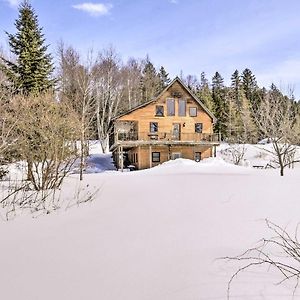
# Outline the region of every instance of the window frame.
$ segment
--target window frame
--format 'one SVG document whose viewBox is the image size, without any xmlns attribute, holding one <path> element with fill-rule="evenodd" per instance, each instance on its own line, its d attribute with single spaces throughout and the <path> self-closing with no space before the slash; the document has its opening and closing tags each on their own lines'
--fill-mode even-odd
<svg viewBox="0 0 300 300">
<path fill-rule="evenodd" d="M 185 117 L 187 113 L 187 103 L 186 99 L 180 98 L 182 99 L 178 99 L 178 116 L 183 117 Z M 180 104 L 184 103 L 184 111 L 182 114 L 181 111 L 182 105 Z"/>
<path fill-rule="evenodd" d="M 175 116 L 175 98 L 167 98 L 166 100 L 167 112 L 167 116 Z M 173 112 L 171 113 L 169 113 L 169 104 L 171 101 L 173 108 Z"/>
<path fill-rule="evenodd" d="M 198 115 L 198 108 L 196 107 L 189 107 L 189 116 L 192 117 L 197 117 Z M 195 111 L 195 115 L 192 114 L 191 111 L 193 108 Z"/>
<path fill-rule="evenodd" d="M 200 162 L 202 159 L 202 153 L 200 151 L 196 151 L 195 153 L 194 151 L 194 159 L 196 162 Z M 200 159 L 196 159 L 197 155 L 199 158 Z"/>
<path fill-rule="evenodd" d="M 155 163 L 159 163 L 161 158 L 161 153 L 159 152 L 152 152 L 151 156 L 152 158 L 152 162 Z M 156 158 L 154 158 L 154 155 L 158 155 L 158 157 Z"/>
<path fill-rule="evenodd" d="M 171 159 L 174 160 L 181 158 L 182 158 L 182 152 L 172 152 L 171 155 Z"/>
<path fill-rule="evenodd" d="M 164 117 L 164 106 L 162 105 L 156 105 L 155 110 L 155 116 L 158 117 Z M 159 108 L 163 110 L 158 114 Z"/>
<path fill-rule="evenodd" d="M 149 132 L 152 133 L 158 133 L 158 122 L 150 122 L 149 125 Z"/>
<path fill-rule="evenodd" d="M 197 122 L 199 123 L 195 123 L 195 133 L 203 133 L 203 123 Z M 197 127 L 200 126 L 201 126 L 201 131 L 198 131 Z"/>
</svg>

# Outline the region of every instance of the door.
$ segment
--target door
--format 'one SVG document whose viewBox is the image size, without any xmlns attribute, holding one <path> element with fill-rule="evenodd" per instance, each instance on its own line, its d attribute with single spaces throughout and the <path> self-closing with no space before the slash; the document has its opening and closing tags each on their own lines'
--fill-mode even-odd
<svg viewBox="0 0 300 300">
<path fill-rule="evenodd" d="M 181 124 L 179 123 L 175 123 L 173 124 L 172 139 L 175 140 L 180 140 L 181 134 Z"/>
</svg>

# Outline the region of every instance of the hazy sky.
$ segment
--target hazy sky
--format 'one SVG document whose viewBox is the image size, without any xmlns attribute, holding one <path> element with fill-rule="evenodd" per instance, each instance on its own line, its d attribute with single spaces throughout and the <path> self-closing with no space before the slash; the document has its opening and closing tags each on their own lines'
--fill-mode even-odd
<svg viewBox="0 0 300 300">
<path fill-rule="evenodd" d="M 272 81 L 284 90 L 291 85 L 295 90 L 296 97 L 300 99 L 300 0 L 134 0 L 116 0 L 83 2 L 75 0 L 32 0 L 31 2 L 39 17 L 40 24 L 43 28 L 47 41 L 51 46 L 51 51 L 55 51 L 58 41 L 61 39 L 83 52 L 90 48 L 97 50 L 112 44 L 125 60 L 130 56 L 143 58 L 148 54 L 157 67 L 163 64 L 172 77 L 179 75 L 181 70 L 186 74 L 200 75 L 202 71 L 206 72 L 209 79 L 218 70 L 228 83 L 231 75 L 236 68 L 241 71 L 247 67 L 253 71 L 260 85 L 269 86 Z M 15 29 L 13 24 L 17 14 L 18 0 L 0 0 L 0 44 L 5 46 L 7 40 L 4 30 L 13 33 Z"/>
</svg>

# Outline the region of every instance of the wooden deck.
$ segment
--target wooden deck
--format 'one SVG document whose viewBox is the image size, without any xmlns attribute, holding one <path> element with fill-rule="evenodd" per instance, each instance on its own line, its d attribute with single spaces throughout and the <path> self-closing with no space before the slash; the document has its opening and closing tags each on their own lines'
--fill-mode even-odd
<svg viewBox="0 0 300 300">
<path fill-rule="evenodd" d="M 126 134 L 122 133 L 122 134 L 115 135 L 115 140 L 114 144 L 110 147 L 110 151 L 112 151 L 118 147 L 129 148 L 143 146 L 198 146 L 196 145 L 217 146 L 220 142 L 220 138 L 218 134 L 207 134 L 203 133 L 199 134 L 181 134 L 180 137 L 175 137 L 169 133 L 140 133 L 138 134 L 134 133 L 130 133 Z"/>
</svg>

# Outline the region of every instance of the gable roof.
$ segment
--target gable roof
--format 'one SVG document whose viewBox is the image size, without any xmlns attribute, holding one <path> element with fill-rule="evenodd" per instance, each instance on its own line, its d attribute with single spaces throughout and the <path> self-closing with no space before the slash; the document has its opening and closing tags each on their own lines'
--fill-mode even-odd
<svg viewBox="0 0 300 300">
<path fill-rule="evenodd" d="M 190 95 L 201 107 L 212 119 L 214 123 L 216 122 L 216 118 L 212 112 L 207 108 L 199 98 L 195 96 L 192 92 L 181 79 L 177 76 L 176 76 L 168 86 L 156 96 L 150 100 L 127 111 L 113 118 L 113 120 L 117 119 L 130 113 L 134 111 L 144 107 L 154 102 L 162 96 L 172 85 L 176 82 L 180 83 L 183 87 Z"/>
</svg>

